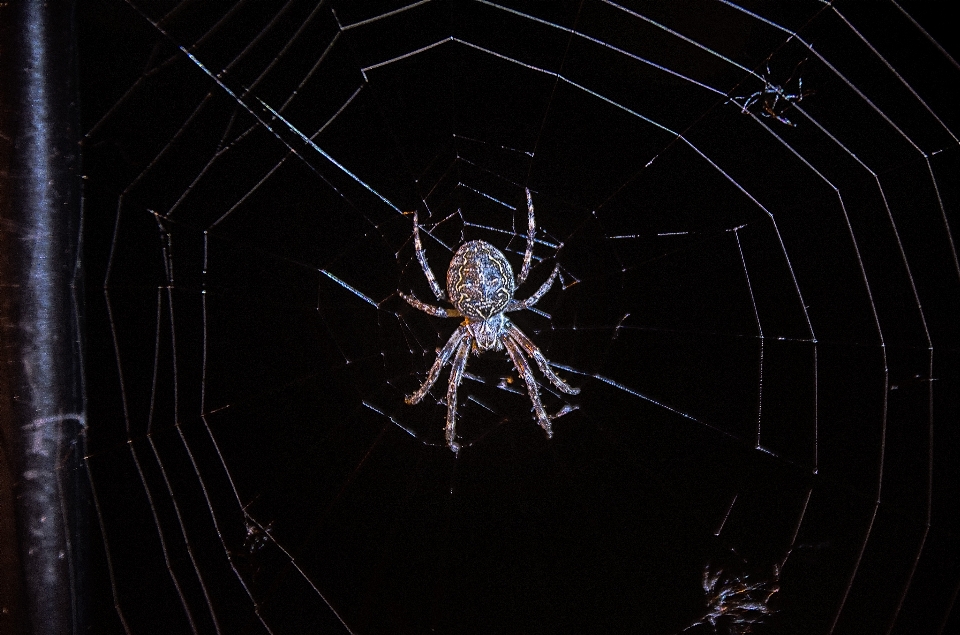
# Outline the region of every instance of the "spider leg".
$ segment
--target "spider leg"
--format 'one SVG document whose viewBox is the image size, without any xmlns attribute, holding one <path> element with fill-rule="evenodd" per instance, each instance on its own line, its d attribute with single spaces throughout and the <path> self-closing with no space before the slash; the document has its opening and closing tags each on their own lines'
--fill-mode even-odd
<svg viewBox="0 0 960 635">
<path fill-rule="evenodd" d="M 521 301 L 517 300 L 511 300 L 504 309 L 504 312 L 510 312 L 517 311 L 529 308 L 535 305 L 543 295 L 545 295 L 550 289 L 559 272 L 559 267 L 557 266 L 548 279 L 535 293 L 525 300 Z"/>
<path fill-rule="evenodd" d="M 441 301 L 447 299 L 443 290 L 439 285 L 433 273 L 428 264 L 423 246 L 420 237 L 417 211 L 415 209 L 413 213 L 414 219 L 414 241 L 417 258 L 424 272 L 430 287 L 436 298 Z"/>
<path fill-rule="evenodd" d="M 741 113 L 746 114 L 750 112 L 750 108 L 756 103 L 758 102 L 762 94 L 762 91 L 758 91 L 748 96 L 743 98 L 744 100 L 742 107 Z"/>
<path fill-rule="evenodd" d="M 518 344 L 528 355 L 534 359 L 540 370 L 556 388 L 568 394 L 574 395 L 579 393 L 581 389 L 568 385 L 565 381 L 555 374 L 550 366 L 548 361 L 536 345 L 514 324 L 508 321 L 508 337 Z"/>
<path fill-rule="evenodd" d="M 775 118 L 782 123 L 788 125 L 792 127 L 796 127 L 796 123 L 795 125 L 790 119 L 783 115 L 776 115 Z"/>
<path fill-rule="evenodd" d="M 436 381 L 441 371 L 457 348 L 469 334 L 466 326 L 461 325 L 452 335 L 438 355 L 434 363 L 428 372 L 427 378 L 418 390 L 410 396 L 406 397 L 405 402 L 409 405 L 413 405 L 419 403 L 427 393 Z"/>
<path fill-rule="evenodd" d="M 529 188 L 525 188 L 528 211 L 528 222 L 527 243 L 521 270 L 516 280 L 516 286 L 519 286 L 527 277 L 530 271 L 536 231 L 533 202 Z"/>
<path fill-rule="evenodd" d="M 448 447 L 455 452 L 459 451 L 459 446 L 455 441 L 456 435 L 455 431 L 457 404 L 457 392 L 460 385 L 472 343 L 469 338 L 460 344 L 452 363 L 447 392 L 447 413 L 445 433 Z"/>
<path fill-rule="evenodd" d="M 505 347 L 515 367 L 527 386 L 529 396 L 531 400 L 538 424 L 544 429 L 549 439 L 553 434 L 550 419 L 543 407 L 538 388 L 528 361 L 524 357 L 519 345 L 509 337 L 501 336 L 501 340 Z"/>
<path fill-rule="evenodd" d="M 441 318 L 450 317 L 459 317 L 460 313 L 455 309 L 448 309 L 427 304 L 420 301 L 416 297 L 399 292 L 399 295 L 409 304 L 415 308 L 424 312 Z"/>
</svg>

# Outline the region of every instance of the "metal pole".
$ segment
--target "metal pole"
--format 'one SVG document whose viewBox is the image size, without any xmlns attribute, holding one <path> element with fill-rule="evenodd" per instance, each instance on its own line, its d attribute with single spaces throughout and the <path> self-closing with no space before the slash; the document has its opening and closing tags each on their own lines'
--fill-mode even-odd
<svg viewBox="0 0 960 635">
<path fill-rule="evenodd" d="M 83 588 L 86 476 L 83 468 L 85 409 L 82 375 L 80 237 L 81 211 L 74 9 L 72 0 L 14 0 L 0 3 L 0 605 L 0 632 L 14 634 L 55 635 L 84 632 Z"/>
</svg>

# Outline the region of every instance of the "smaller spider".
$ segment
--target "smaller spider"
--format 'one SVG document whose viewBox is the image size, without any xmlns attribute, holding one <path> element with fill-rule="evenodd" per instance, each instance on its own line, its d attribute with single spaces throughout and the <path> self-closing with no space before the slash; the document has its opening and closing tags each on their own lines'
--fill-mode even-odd
<svg viewBox="0 0 960 635">
<path fill-rule="evenodd" d="M 464 317 L 463 321 L 440 351 L 420 388 L 404 400 L 410 405 L 419 403 L 434 384 L 443 368 L 450 362 L 451 368 L 447 391 L 446 441 L 449 448 L 456 453 L 459 449 L 456 439 L 457 388 L 461 382 L 469 354 L 492 350 L 497 351 L 505 349 L 514 366 L 525 382 L 537 421 L 546 433 L 548 438 L 552 438 L 551 417 L 545 411 L 529 362 L 523 353 L 533 358 L 543 375 L 560 390 L 571 395 L 579 393 L 579 388 L 571 387 L 555 374 L 543 354 L 531 340 L 503 314 L 531 308 L 548 292 L 558 274 L 559 268 L 555 267 L 550 277 L 535 293 L 525 300 L 514 300 L 514 292 L 526 279 L 530 271 L 536 228 L 531 193 L 527 188 L 528 228 L 526 249 L 520 274 L 515 279 L 509 262 L 503 253 L 487 242 L 478 240 L 463 243 L 454 254 L 447 271 L 447 292 L 441 289 L 428 265 L 420 238 L 417 214 L 414 210 L 414 239 L 416 254 L 432 291 L 439 302 L 448 299 L 454 308 L 448 309 L 423 303 L 415 297 L 399 292 L 400 296 L 413 307 L 436 317 Z"/>
<path fill-rule="evenodd" d="M 797 93 L 787 92 L 787 86 L 792 83 L 802 64 L 807 60 L 802 60 L 795 68 L 790 77 L 781 85 L 775 85 L 770 80 L 772 74 L 767 63 L 763 89 L 746 96 L 732 98 L 735 103 L 741 106 L 741 114 L 758 114 L 764 117 L 775 119 L 783 124 L 793 127 L 797 126 L 785 115 L 789 108 L 815 93 L 813 89 L 803 90 L 803 77 L 797 78 Z"/>
<path fill-rule="evenodd" d="M 721 569 L 713 570 L 708 564 L 703 571 L 702 588 L 706 595 L 707 610 L 703 617 L 689 625 L 684 631 L 699 625 L 710 624 L 714 632 L 718 633 L 718 626 L 731 635 L 748 635 L 752 630 L 753 625 L 761 622 L 775 611 L 769 605 L 770 600 L 779 592 L 779 568 L 775 564 L 771 579 L 749 580 L 747 574 L 733 575 Z"/>
</svg>

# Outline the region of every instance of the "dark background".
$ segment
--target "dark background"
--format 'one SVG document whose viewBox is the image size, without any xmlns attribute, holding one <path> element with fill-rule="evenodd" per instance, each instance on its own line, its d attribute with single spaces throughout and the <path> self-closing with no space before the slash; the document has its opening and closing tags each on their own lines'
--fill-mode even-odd
<svg viewBox="0 0 960 635">
<path fill-rule="evenodd" d="M 957 65 L 890 2 L 758 2 L 740 6 L 703 2 L 426 2 L 400 12 L 395 2 L 129 2 L 97 0 L 78 6 L 85 190 L 89 474 L 97 506 L 92 529 L 95 632 L 301 633 L 680 632 L 711 610 L 702 585 L 704 569 L 778 588 L 756 633 L 936 633 L 956 630 L 960 569 L 956 510 L 960 276 L 955 249 L 958 218 Z M 548 441 L 531 417 L 529 399 L 504 354 L 472 358 L 460 394 L 460 455 L 443 448 L 445 374 L 422 405 L 405 406 L 456 323 L 420 314 L 397 298 L 398 288 L 433 301 L 413 251 L 410 210 L 419 209 L 430 263 L 439 278 L 461 240 L 488 239 L 520 266 L 526 218 L 523 187 L 533 190 L 540 240 L 525 297 L 560 264 L 562 283 L 515 320 L 581 392 L 577 397 L 544 396 L 550 413 L 571 404 Z M 740 106 L 763 87 L 762 76 L 803 97 L 798 109 L 770 105 L 787 122 L 761 116 L 763 101 Z M 904 6 L 947 50 L 956 51 L 941 2 Z M 313 148 L 264 106 L 315 140 Z M 725 617 L 717 632 L 747 632 Z"/>
</svg>

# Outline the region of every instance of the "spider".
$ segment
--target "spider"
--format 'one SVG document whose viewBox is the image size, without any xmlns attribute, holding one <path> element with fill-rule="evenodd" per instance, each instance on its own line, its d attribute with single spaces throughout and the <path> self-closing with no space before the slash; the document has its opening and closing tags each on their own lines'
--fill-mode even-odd
<svg viewBox="0 0 960 635">
<path fill-rule="evenodd" d="M 536 229 L 531 191 L 526 189 L 528 216 L 527 242 L 521 271 L 515 279 L 509 262 L 503 253 L 487 242 L 478 240 L 462 243 L 454 255 L 446 272 L 447 292 L 441 289 L 428 264 L 420 238 L 417 212 L 413 213 L 415 252 L 433 294 L 440 302 L 448 299 L 454 308 L 450 309 L 427 304 L 410 295 L 399 292 L 400 296 L 413 307 L 436 317 L 462 317 L 463 321 L 439 352 L 423 383 L 416 392 L 406 397 L 405 402 L 410 405 L 418 404 L 433 386 L 444 367 L 449 363 L 451 367 L 446 396 L 447 412 L 445 429 L 447 446 L 456 453 L 459 449 L 456 439 L 457 390 L 461 382 L 469 354 L 505 350 L 526 385 L 536 419 L 548 437 L 552 438 L 551 417 L 545 411 L 530 365 L 524 354 L 533 358 L 543 375 L 559 390 L 572 395 L 579 394 L 579 389 L 570 386 L 554 373 L 544 355 L 530 339 L 506 317 L 505 313 L 527 309 L 533 306 L 548 292 L 557 276 L 560 267 L 555 267 L 547 281 L 526 300 L 514 299 L 515 290 L 525 281 L 530 271 Z"/>
<path fill-rule="evenodd" d="M 766 69 L 767 73 L 764 79 L 764 87 L 748 96 L 732 98 L 734 102 L 741 106 L 741 114 L 755 113 L 768 118 L 772 118 L 784 124 L 793 127 L 797 126 L 785 114 L 790 107 L 815 93 L 813 89 L 803 90 L 803 77 L 797 78 L 797 93 L 787 93 L 787 85 L 791 84 L 800 67 L 807 60 L 802 60 L 795 68 L 790 77 L 780 86 L 771 83 L 770 79 L 772 75 L 768 62 Z M 741 105 L 739 100 L 744 100 Z"/>
<path fill-rule="evenodd" d="M 709 564 L 703 572 L 702 585 L 707 601 L 707 612 L 702 618 L 688 626 L 685 631 L 702 624 L 710 624 L 716 634 L 718 625 L 732 635 L 745 635 L 751 632 L 753 625 L 762 622 L 764 617 L 775 612 L 768 604 L 779 591 L 779 567 L 774 566 L 772 579 L 749 582 L 747 575 L 732 575 L 719 568 L 714 574 Z"/>
</svg>

